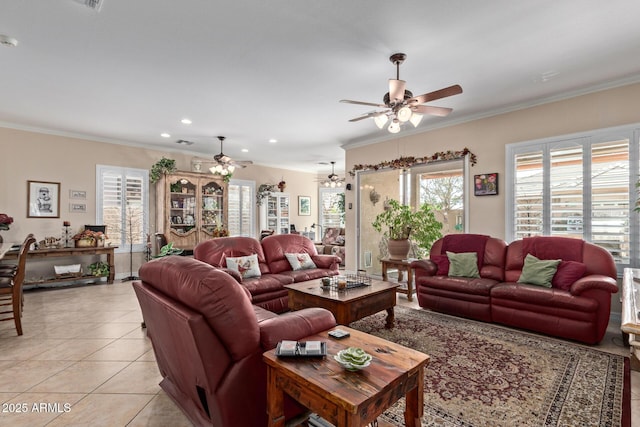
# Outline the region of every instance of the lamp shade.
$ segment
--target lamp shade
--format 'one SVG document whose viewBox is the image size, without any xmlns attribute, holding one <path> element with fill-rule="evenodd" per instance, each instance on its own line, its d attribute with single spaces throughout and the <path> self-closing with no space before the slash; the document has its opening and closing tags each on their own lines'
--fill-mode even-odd
<svg viewBox="0 0 640 427">
<path fill-rule="evenodd" d="M 401 122 L 406 122 L 411 118 L 412 112 L 410 108 L 406 106 L 400 108 L 397 113 L 397 119 Z"/>
<path fill-rule="evenodd" d="M 382 129 L 387 122 L 388 120 L 388 118 L 386 114 L 380 114 L 374 117 L 374 121 L 378 128 L 381 129 Z"/>
<path fill-rule="evenodd" d="M 412 123 L 414 127 L 417 127 L 421 121 L 424 115 L 413 112 L 410 119 L 409 119 L 411 123 Z"/>
<path fill-rule="evenodd" d="M 398 133 L 400 130 L 400 124 L 398 119 L 393 119 L 392 123 L 389 125 L 388 130 L 391 133 Z"/>
</svg>

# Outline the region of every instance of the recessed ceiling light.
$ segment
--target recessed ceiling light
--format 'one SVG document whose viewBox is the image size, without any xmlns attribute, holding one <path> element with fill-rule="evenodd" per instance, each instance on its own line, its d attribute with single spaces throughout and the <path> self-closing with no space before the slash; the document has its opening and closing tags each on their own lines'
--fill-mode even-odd
<svg viewBox="0 0 640 427">
<path fill-rule="evenodd" d="M 181 121 L 182 124 L 188 125 L 192 124 L 192 121 L 191 120 L 187 118 L 183 118 Z"/>
<path fill-rule="evenodd" d="M 4 35 L 0 34 L 0 45 L 2 45 L 8 47 L 13 47 L 17 46 L 18 42 L 17 39 L 14 38 L 7 35 Z"/>
<path fill-rule="evenodd" d="M 241 149 L 241 151 L 245 153 L 249 152 L 249 150 L 245 148 Z"/>
<path fill-rule="evenodd" d="M 160 136 L 164 138 L 169 138 L 172 136 L 168 133 L 161 133 Z"/>
<path fill-rule="evenodd" d="M 270 138 L 268 142 L 271 143 L 277 143 L 277 140 L 273 138 L 271 140 Z"/>
</svg>

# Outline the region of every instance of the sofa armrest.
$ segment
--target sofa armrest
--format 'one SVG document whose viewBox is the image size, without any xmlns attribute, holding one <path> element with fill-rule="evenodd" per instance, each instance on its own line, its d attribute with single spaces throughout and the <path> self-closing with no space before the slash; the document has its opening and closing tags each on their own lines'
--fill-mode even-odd
<svg viewBox="0 0 640 427">
<path fill-rule="evenodd" d="M 590 290 L 602 290 L 614 294 L 618 292 L 617 281 L 610 277 L 602 275 L 590 275 L 582 278 L 572 284 L 569 292 L 573 295 L 580 295 Z"/>
<path fill-rule="evenodd" d="M 227 268 L 221 267 L 223 268 L 219 268 L 220 270 L 225 272 L 234 278 L 237 282 L 241 284 L 243 280 L 242 277 L 238 271 Z"/>
<path fill-rule="evenodd" d="M 435 276 L 438 270 L 438 266 L 432 261 L 428 259 L 423 259 L 421 260 L 413 261 L 410 265 L 411 268 L 415 270 L 415 277 L 417 278 L 421 276 Z"/>
<path fill-rule="evenodd" d="M 332 313 L 326 309 L 318 308 L 309 308 L 301 310 L 285 313 L 279 316 L 264 320 L 260 324 L 260 335 L 261 345 L 263 349 L 268 350 L 276 347 L 277 343 L 283 340 L 299 340 L 303 338 L 329 329 L 335 326 L 336 322 Z"/>
<path fill-rule="evenodd" d="M 311 258 L 318 268 L 330 269 L 338 271 L 338 266 L 341 262 L 341 258 L 335 255 L 312 255 Z"/>
</svg>

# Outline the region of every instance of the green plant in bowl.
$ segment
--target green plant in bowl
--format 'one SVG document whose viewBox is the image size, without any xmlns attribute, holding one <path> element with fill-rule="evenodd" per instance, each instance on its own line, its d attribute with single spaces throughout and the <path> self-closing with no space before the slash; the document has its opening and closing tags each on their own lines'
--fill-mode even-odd
<svg viewBox="0 0 640 427">
<path fill-rule="evenodd" d="M 346 369 L 350 371 L 355 371 L 368 367 L 372 359 L 372 356 L 365 352 L 363 349 L 355 347 L 349 347 L 349 348 L 339 351 L 337 355 L 334 356 L 334 359 Z"/>
</svg>

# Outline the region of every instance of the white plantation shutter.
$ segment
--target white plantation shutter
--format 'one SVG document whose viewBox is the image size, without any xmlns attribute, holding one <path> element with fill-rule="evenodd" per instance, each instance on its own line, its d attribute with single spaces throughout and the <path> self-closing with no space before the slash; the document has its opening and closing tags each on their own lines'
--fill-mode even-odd
<svg viewBox="0 0 640 427">
<path fill-rule="evenodd" d="M 320 217 L 319 222 L 321 224 L 323 232 L 328 228 L 339 228 L 343 226 L 343 214 L 339 207 L 339 203 L 340 195 L 345 192 L 343 188 L 335 188 L 319 187 L 319 193 L 320 197 L 319 212 Z M 320 240 L 323 236 L 316 236 L 316 240 Z"/>
<path fill-rule="evenodd" d="M 253 237 L 254 233 L 255 203 L 254 204 L 255 185 L 255 181 L 239 180 L 232 179 L 229 184 L 228 189 L 229 198 L 228 213 L 228 227 L 230 236 L 244 236 Z"/>
<path fill-rule="evenodd" d="M 108 243 L 119 246 L 118 252 L 128 252 L 132 243 L 134 252 L 145 251 L 148 229 L 148 171 L 145 170 L 98 165 L 96 177 L 96 223 L 107 226 Z"/>
<path fill-rule="evenodd" d="M 625 267 L 639 267 L 640 226 L 638 213 L 633 211 L 637 198 L 635 184 L 638 180 L 640 156 L 639 150 L 640 128 L 630 126 L 591 132 L 566 138 L 507 145 L 507 218 L 506 237 L 509 241 L 537 235 L 551 235 L 585 239 L 607 249 L 613 256 L 620 270 Z"/>
</svg>

